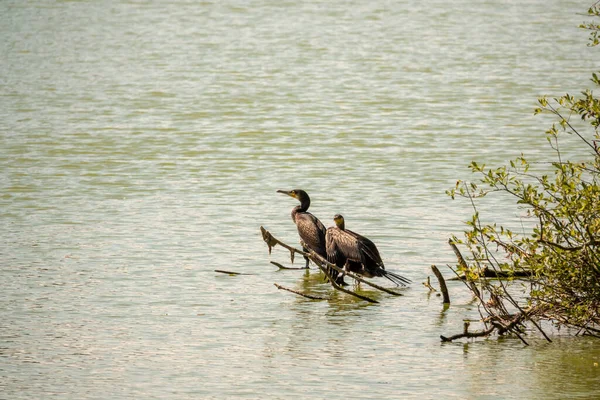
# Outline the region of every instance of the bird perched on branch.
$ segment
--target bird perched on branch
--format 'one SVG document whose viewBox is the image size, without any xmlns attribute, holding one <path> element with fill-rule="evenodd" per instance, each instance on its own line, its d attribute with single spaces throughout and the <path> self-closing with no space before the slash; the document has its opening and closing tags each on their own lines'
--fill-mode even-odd
<svg viewBox="0 0 600 400">
<path fill-rule="evenodd" d="M 290 191 L 279 190 L 276 192 L 285 194 L 298 200 L 300 204 L 292 209 L 291 215 L 292 219 L 296 225 L 300 237 L 303 243 L 311 250 L 318 254 L 323 258 L 327 257 L 325 238 L 326 229 L 319 219 L 307 211 L 310 205 L 310 198 L 304 190 L 299 189 L 295 189 Z M 309 259 L 305 257 L 307 269 L 309 263 Z M 309 249 L 304 248 L 305 251 Z"/>
<path fill-rule="evenodd" d="M 347 271 L 353 272 L 369 278 L 374 277 L 385 277 L 397 285 L 404 285 L 409 284 L 410 280 L 392 272 L 386 271 L 382 260 L 378 250 L 374 243 L 367 238 L 345 228 L 344 216 L 337 214 L 333 218 L 336 226 L 328 228 L 326 232 L 326 249 L 328 261 Z"/>
</svg>

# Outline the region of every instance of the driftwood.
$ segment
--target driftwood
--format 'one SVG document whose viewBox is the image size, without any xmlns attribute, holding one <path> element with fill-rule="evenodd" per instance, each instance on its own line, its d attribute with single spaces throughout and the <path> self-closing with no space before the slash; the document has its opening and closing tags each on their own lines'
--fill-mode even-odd
<svg viewBox="0 0 600 400">
<path fill-rule="evenodd" d="M 344 274 L 349 277 L 372 287 L 378 290 L 397 296 L 402 296 L 402 294 L 378 285 L 366 280 L 359 276 L 349 271 L 345 271 L 334 264 L 330 263 L 322 257 L 313 251 L 306 252 L 290 246 L 276 238 L 267 230 L 261 226 L 260 228 L 262 236 L 269 249 L 269 255 L 271 252 L 272 248 L 279 244 L 290 252 L 291 261 L 293 262 L 293 257 L 296 253 L 311 260 L 327 277 L 332 286 L 336 289 L 343 292 L 366 301 L 374 303 L 378 303 L 378 301 L 350 290 L 344 288 L 336 283 L 329 274 L 328 270 L 332 269 Z M 282 265 L 273 263 L 277 266 Z"/>
</svg>

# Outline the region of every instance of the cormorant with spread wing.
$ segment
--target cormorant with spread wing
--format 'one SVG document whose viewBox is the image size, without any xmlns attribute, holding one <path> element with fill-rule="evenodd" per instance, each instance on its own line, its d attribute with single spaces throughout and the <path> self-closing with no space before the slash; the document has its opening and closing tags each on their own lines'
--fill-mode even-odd
<svg viewBox="0 0 600 400">
<path fill-rule="evenodd" d="M 319 219 L 307 211 L 310 205 L 310 198 L 304 190 L 295 189 L 290 191 L 278 190 L 277 192 L 285 194 L 300 201 L 300 205 L 294 207 L 291 213 L 292 219 L 296 225 L 300 237 L 306 246 L 324 258 L 327 258 L 325 239 L 326 229 Z M 308 269 L 309 259 L 305 257 L 306 261 L 306 266 Z"/>
<path fill-rule="evenodd" d="M 327 257 L 328 261 L 347 271 L 353 272 L 369 278 L 374 277 L 385 277 L 397 285 L 404 285 L 409 284 L 410 280 L 392 272 L 386 271 L 382 260 L 378 250 L 374 243 L 367 238 L 345 228 L 345 224 L 344 217 L 337 213 L 334 217 L 335 227 L 328 228 L 326 232 L 326 243 Z"/>
</svg>

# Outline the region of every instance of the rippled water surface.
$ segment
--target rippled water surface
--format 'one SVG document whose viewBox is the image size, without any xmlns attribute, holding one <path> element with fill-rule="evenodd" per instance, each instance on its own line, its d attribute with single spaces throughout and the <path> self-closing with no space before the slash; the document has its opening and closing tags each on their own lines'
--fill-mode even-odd
<svg viewBox="0 0 600 400">
<path fill-rule="evenodd" d="M 313 1 L 124 1 L 3 1 L 0 5 L 0 226 L 0 386 L 3 399 L 49 398 L 341 398 L 599 398 L 600 342 L 560 337 L 548 345 L 531 332 L 529 348 L 512 338 L 440 344 L 439 335 L 460 332 L 463 319 L 479 316 L 462 284 L 451 283 L 452 306 L 444 312 L 439 298 L 422 288 L 431 266 L 456 263 L 446 238 L 460 231 L 471 210 L 466 202 L 452 201 L 443 193 L 459 179 L 471 179 L 466 165 L 473 159 L 497 165 L 524 152 L 534 160 L 548 154 L 543 133 L 552 120 L 531 114 L 538 96 L 577 92 L 589 86 L 590 73 L 598 66 L 598 50 L 586 48 L 587 33 L 577 28 L 589 4 L 575 1 Z M 317 271 L 278 271 L 269 261 L 290 264 L 287 252 L 276 247 L 270 257 L 258 231 L 261 225 L 292 245 L 298 240 L 289 214 L 296 201 L 275 191 L 303 187 L 312 197 L 311 209 L 329 227 L 333 214 L 344 213 L 349 227 L 376 241 L 388 268 L 415 281 L 399 299 L 365 290 L 381 302 L 372 306 L 331 290 Z M 519 210 L 500 200 L 488 207 L 498 219 L 518 220 Z M 328 301 L 312 301 L 275 289 L 273 283 L 333 298 Z M 215 268 L 253 274 L 232 276 L 215 273 Z M 564 153 L 579 156 L 576 144 L 565 143 Z"/>
</svg>

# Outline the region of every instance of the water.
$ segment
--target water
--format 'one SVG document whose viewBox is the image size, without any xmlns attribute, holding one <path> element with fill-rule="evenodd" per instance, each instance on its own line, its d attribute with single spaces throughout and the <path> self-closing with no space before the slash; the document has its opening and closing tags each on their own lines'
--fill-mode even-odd
<svg viewBox="0 0 600 400">
<path fill-rule="evenodd" d="M 0 138 L 1 272 L 0 311 L 0 386 L 3 398 L 318 398 L 598 398 L 600 347 L 598 341 L 561 337 L 548 345 L 532 331 L 529 348 L 513 337 L 440 345 L 439 336 L 460 332 L 463 319 L 479 315 L 462 284 L 449 284 L 454 304 L 444 312 L 439 298 L 428 294 L 420 284 L 430 273 L 429 265 L 455 264 L 446 239 L 461 230 L 471 211 L 465 202 L 452 201 L 443 193 L 459 179 L 471 179 L 466 165 L 473 159 L 497 165 L 524 152 L 535 161 L 548 153 L 542 136 L 552 119 L 531 115 L 538 96 L 580 92 L 597 66 L 597 50 L 585 48 L 587 34 L 577 28 L 588 5 L 573 1 L 498 2 L 465 0 L 450 2 L 264 1 L 172 2 L 149 1 L 120 2 L 50 1 L 29 2 L 5 1 L 0 4 Z M 295 201 L 276 193 L 277 189 L 305 188 L 314 200 L 311 209 L 329 227 L 333 214 L 344 213 L 349 228 L 371 237 L 378 245 L 388 268 L 415 281 L 400 299 L 367 291 L 381 302 L 372 306 L 329 290 L 317 272 L 278 272 L 268 261 L 289 264 L 288 253 L 277 247 L 270 257 L 258 231 L 261 224 L 292 245 L 298 241 L 289 213 Z M 500 198 L 486 208 L 502 219 L 516 220 L 521 212 Z M 332 297 L 330 301 L 314 302 L 277 290 L 272 283 Z M 580 157 L 581 149 L 574 141 L 565 143 L 564 152 Z M 215 268 L 255 274 L 232 277 L 215 273 Z"/>
</svg>

